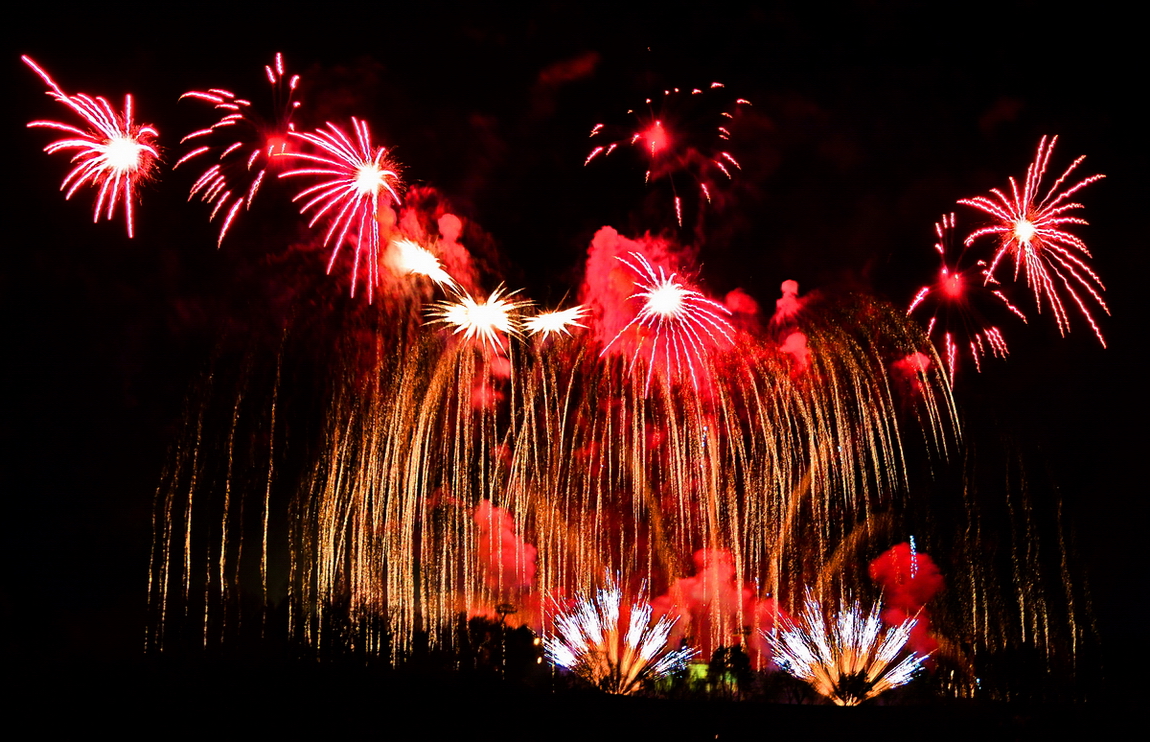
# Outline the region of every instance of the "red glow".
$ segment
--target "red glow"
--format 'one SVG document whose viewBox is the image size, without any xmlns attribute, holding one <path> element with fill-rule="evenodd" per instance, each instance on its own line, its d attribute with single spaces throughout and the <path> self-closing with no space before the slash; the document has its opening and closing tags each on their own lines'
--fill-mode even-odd
<svg viewBox="0 0 1150 742">
<path fill-rule="evenodd" d="M 642 138 L 646 143 L 646 147 L 652 156 L 654 156 L 663 151 L 668 147 L 668 135 L 661 122 L 657 121 L 642 133 Z"/>
</svg>

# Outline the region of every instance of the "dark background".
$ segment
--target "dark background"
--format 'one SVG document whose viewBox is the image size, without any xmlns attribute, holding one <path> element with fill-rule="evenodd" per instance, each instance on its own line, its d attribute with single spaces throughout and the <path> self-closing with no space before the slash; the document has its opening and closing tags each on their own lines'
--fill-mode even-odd
<svg viewBox="0 0 1150 742">
<path fill-rule="evenodd" d="M 1145 444 L 1141 327 L 1146 156 L 1137 109 L 1144 95 L 1146 62 L 1133 38 L 1134 20 L 1088 4 L 1062 15 L 1043 2 L 988 6 L 853 2 L 832 9 L 785 3 L 752 9 L 708 4 L 686 10 L 652 4 L 643 11 L 543 3 L 527 16 L 485 7 L 465 11 L 316 7 L 304 14 L 196 8 L 167 23 L 150 11 L 44 9 L 6 24 L 7 239 L 0 276 L 5 338 L 2 485 L 5 512 L 4 651 L 10 661 L 66 666 L 129 662 L 143 653 L 152 500 L 188 394 L 224 330 L 275 311 L 275 290 L 248 290 L 277 280 L 276 267 L 259 246 L 261 238 L 293 239 L 303 228 L 289 209 L 250 214 L 220 251 L 204 205 L 184 203 L 194 170 L 164 171 L 141 195 L 134 240 L 127 240 L 121 220 L 93 225 L 88 191 L 65 203 L 57 187 L 67 169 L 66 156 L 42 154 L 51 132 L 25 129 L 32 118 L 69 120 L 18 56 L 28 53 L 67 91 L 104 95 L 117 104 L 132 91 L 139 119 L 156 123 L 169 165 L 181 154 L 180 136 L 211 121 L 205 108 L 176 100 L 184 91 L 222 85 L 262 105 L 267 93 L 261 70 L 277 50 L 305 80 L 300 124 L 307 128 L 354 114 L 370 121 L 376 140 L 393 144 L 410 183 L 434 185 L 492 237 L 488 261 L 509 284 L 546 303 L 575 292 L 590 235 L 607 223 L 628 234 L 670 227 L 646 202 L 641 175 L 620 161 L 583 168 L 592 124 L 625 121 L 625 112 L 657 89 L 722 82 L 755 105 L 751 130 L 731 147 L 744 165 L 726 205 L 709 217 L 699 253 L 702 283 L 716 295 L 741 286 L 769 308 L 784 278 L 827 293 L 863 289 L 903 306 L 934 271 L 932 223 L 959 198 L 979 195 L 1022 175 L 1042 134 L 1059 134 L 1051 169 L 1060 172 L 1079 153 L 1090 156 L 1078 172 L 1108 176 L 1080 194 L 1090 226 L 1082 228 L 1113 316 L 1098 315 L 1109 347 L 1104 350 L 1072 309 L 1072 334 L 1061 340 L 1047 314 L 1010 334 L 1012 356 L 976 375 L 967 367 L 956 394 L 965 408 L 989 407 L 1059 485 L 1089 579 L 1105 652 L 1105 693 L 1121 698 L 1144 589 L 1141 555 L 1146 489 L 1136 477 Z M 346 285 L 324 275 L 317 258 L 313 279 L 322 291 L 345 292 Z"/>
</svg>

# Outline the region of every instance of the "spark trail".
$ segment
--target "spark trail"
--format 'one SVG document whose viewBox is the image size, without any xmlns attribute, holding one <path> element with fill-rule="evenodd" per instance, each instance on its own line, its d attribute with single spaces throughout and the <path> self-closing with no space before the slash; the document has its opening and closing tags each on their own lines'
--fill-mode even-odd
<svg viewBox="0 0 1150 742">
<path fill-rule="evenodd" d="M 242 208 L 249 210 L 269 171 L 277 162 L 277 157 L 286 153 L 290 134 L 294 129 L 291 119 L 300 104 L 293 98 L 301 77 L 286 74 L 282 54 L 276 53 L 273 65 L 265 66 L 265 74 L 272 88 L 276 111 L 272 119 L 266 120 L 255 111 L 251 102 L 223 89 L 215 88 L 204 91 L 190 91 L 181 96 L 181 100 L 187 98 L 207 103 L 222 114 L 221 118 L 209 127 L 192 132 L 181 140 L 181 144 L 191 143 L 195 146 L 175 163 L 173 169 L 201 155 L 215 155 L 215 162 L 205 169 L 190 189 L 189 199 L 199 196 L 202 201 L 212 205 L 210 220 L 223 214 L 217 243 L 219 247 Z"/>
<path fill-rule="evenodd" d="M 286 171 L 278 177 L 311 176 L 322 180 L 297 194 L 292 201 L 305 201 L 300 213 L 314 210 L 309 227 L 326 217 L 331 222 L 322 243 L 333 250 L 326 270 L 330 274 L 344 241 L 350 238 L 354 245 L 354 259 L 351 271 L 351 295 L 354 296 L 362 264 L 365 271 L 369 304 L 373 301 L 375 288 L 379 281 L 381 230 L 378 218 L 379 210 L 399 200 L 402 186 L 398 166 L 388 155 L 385 147 L 372 145 L 368 124 L 353 117 L 351 121 L 354 140 L 333 123 L 313 133 L 291 132 L 291 136 L 312 145 L 325 154 L 320 155 L 289 151 L 281 156 L 312 162 L 313 166 Z"/>
<path fill-rule="evenodd" d="M 48 95 L 71 110 L 82 119 L 85 129 L 56 121 L 39 120 L 28 123 L 29 127 L 49 128 L 63 132 L 68 136 L 48 144 L 43 150 L 50 154 L 73 150 L 72 161 L 75 165 L 60 184 L 67 200 L 82 186 L 89 185 L 97 190 L 92 221 L 99 221 L 102 211 L 108 220 L 113 219 L 118 205 L 122 202 L 129 238 L 134 234 L 133 206 L 138 186 L 153 177 L 160 154 L 156 141 L 159 132 L 151 125 L 134 123 L 132 96 L 126 94 L 123 112 L 118 114 L 105 98 L 82 94 L 66 95 L 49 75 L 28 56 L 22 56 L 22 60 L 49 86 Z"/>
</svg>

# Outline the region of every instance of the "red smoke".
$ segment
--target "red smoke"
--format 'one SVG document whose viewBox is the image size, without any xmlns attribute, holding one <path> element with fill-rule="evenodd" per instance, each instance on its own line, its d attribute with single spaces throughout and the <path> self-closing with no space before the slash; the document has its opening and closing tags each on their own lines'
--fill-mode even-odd
<svg viewBox="0 0 1150 742">
<path fill-rule="evenodd" d="M 810 351 L 807 345 L 807 338 L 805 334 L 801 332 L 795 331 L 787 335 L 780 348 L 783 353 L 787 353 L 793 357 L 793 374 L 800 374 L 804 372 L 809 365 L 809 361 Z"/>
<path fill-rule="evenodd" d="M 909 542 L 896 545 L 873 561 L 869 568 L 870 577 L 883 587 L 885 609 L 882 614 L 885 622 L 894 626 L 917 615 L 918 621 L 911 633 L 908 646 L 919 655 L 934 651 L 939 644 L 929 633 L 929 617 L 924 605 L 944 587 L 944 579 L 935 564 L 927 554 L 913 551 Z"/>
<path fill-rule="evenodd" d="M 485 584 L 492 589 L 517 590 L 530 588 L 534 583 L 536 571 L 536 547 L 525 542 L 516 532 L 513 518 L 505 509 L 492 505 L 491 501 L 484 499 L 477 505 L 473 516 L 478 534 L 479 562 L 484 575 Z"/>
<path fill-rule="evenodd" d="M 679 616 L 670 640 L 677 644 L 684 636 L 690 645 L 699 651 L 701 660 L 708 661 L 717 649 L 724 646 L 743 645 L 757 670 L 771 660 L 769 650 L 760 632 L 771 630 L 779 614 L 776 602 L 773 598 L 758 599 L 754 588 L 743 584 L 737 578 L 733 557 L 728 550 L 699 549 L 693 556 L 696 570 L 695 576 L 677 579 L 667 593 L 653 600 L 654 615 Z"/>
<path fill-rule="evenodd" d="M 771 325 L 793 325 L 809 297 L 800 299 L 798 295 L 799 285 L 796 280 L 786 280 L 781 285 L 782 297 L 776 301 L 776 310 L 771 319 Z"/>
<path fill-rule="evenodd" d="M 891 369 L 892 375 L 898 383 L 902 384 L 912 392 L 921 392 L 923 387 L 921 375 L 930 369 L 932 363 L 930 357 L 920 352 L 915 352 L 891 363 Z"/>
</svg>

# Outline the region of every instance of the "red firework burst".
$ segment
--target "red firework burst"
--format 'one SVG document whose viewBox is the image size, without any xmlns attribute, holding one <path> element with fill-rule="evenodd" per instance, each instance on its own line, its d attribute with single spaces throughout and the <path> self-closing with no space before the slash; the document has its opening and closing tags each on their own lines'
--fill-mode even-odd
<svg viewBox="0 0 1150 742">
<path fill-rule="evenodd" d="M 936 282 L 920 288 L 908 309 L 908 316 L 918 310 L 931 312 L 926 331 L 942 351 L 953 384 L 959 356 L 965 353 L 974 361 L 977 370 L 981 371 L 981 358 L 988 353 L 1002 359 L 1008 354 L 1008 346 L 1000 328 L 986 319 L 981 310 L 982 306 L 1004 307 L 1026 323 L 1026 316 L 1006 298 L 984 260 L 963 264 L 969 253 L 965 250 L 954 260 L 950 256 L 955 219 L 954 213 L 944 216 L 935 225 L 937 241 L 933 244 L 941 263 Z"/>
<path fill-rule="evenodd" d="M 303 159 L 316 164 L 312 167 L 291 170 L 280 174 L 280 178 L 303 175 L 320 177 L 322 181 L 298 193 L 292 201 L 307 200 L 301 208 L 301 215 L 315 209 L 308 226 L 314 226 L 321 218 L 330 217 L 330 225 L 324 239 L 325 248 L 334 244 L 327 269 L 330 273 L 344 241 L 351 235 L 355 246 L 351 291 L 353 297 L 361 261 L 366 262 L 369 303 L 373 298 L 373 292 L 379 276 L 380 230 L 376 216 L 380 208 L 393 201 L 398 202 L 402 185 L 397 164 L 388 157 L 386 148 L 372 146 L 367 123 L 352 117 L 351 122 L 355 137 L 354 141 L 341 129 L 328 121 L 326 130 L 318 130 L 314 133 L 291 132 L 292 136 L 309 143 L 323 151 L 327 156 L 287 151 L 283 156 Z"/>
<path fill-rule="evenodd" d="M 273 65 L 265 66 L 266 76 L 273 89 L 276 113 L 271 121 L 265 120 L 254 111 L 251 103 L 226 90 L 215 88 L 204 91 L 191 91 L 180 97 L 204 101 L 223 113 L 219 121 L 207 128 L 196 131 L 184 137 L 180 143 L 219 140 L 219 144 L 205 144 L 194 148 L 176 162 L 173 168 L 206 153 L 216 154 L 216 161 L 201 174 L 190 190 L 189 199 L 198 195 L 203 201 L 213 205 L 210 220 L 223 213 L 217 244 L 221 243 L 242 208 L 248 209 L 260 188 L 269 169 L 276 161 L 275 156 L 286 152 L 289 133 L 295 129 L 290 120 L 299 103 L 292 98 L 300 80 L 298 75 L 286 76 L 282 54 L 276 53 Z"/>
<path fill-rule="evenodd" d="M 643 304 L 638 313 L 603 350 L 601 355 L 607 354 L 615 343 L 633 328 L 640 332 L 639 347 L 642 355 L 646 355 L 649 361 L 646 385 L 648 389 L 656 366 L 664 369 L 672 376 L 689 375 L 694 386 L 698 389 L 698 376 L 707 347 L 733 343 L 733 327 L 727 320 L 730 310 L 679 281 L 675 273 L 668 274 L 662 267 L 654 268 L 641 253 L 631 252 L 630 259 L 621 255 L 617 259 L 636 274 L 636 291 L 628 298 L 642 300 Z M 640 354 L 636 354 L 631 361 L 632 369 Z"/>
<path fill-rule="evenodd" d="M 75 150 L 71 161 L 76 165 L 64 178 L 61 187 L 67 200 L 81 187 L 87 183 L 98 190 L 92 220 L 98 221 L 106 203 L 105 219 L 113 220 L 118 202 L 123 201 L 128 236 L 133 237 L 133 205 L 138 185 L 152 177 L 160 153 L 155 143 L 158 133 L 153 126 L 133 123 L 132 96 L 126 94 L 123 113 L 117 113 L 105 98 L 98 96 L 94 98 L 82 93 L 70 96 L 64 93 L 51 77 L 28 56 L 22 56 L 22 60 L 51 88 L 47 94 L 70 109 L 82 119 L 87 129 L 53 121 L 32 121 L 27 126 L 55 129 L 70 135 L 47 145 L 43 150 L 50 154 L 62 151 Z"/>
<path fill-rule="evenodd" d="M 729 150 L 730 126 L 740 107 L 751 104 L 743 99 L 736 99 L 716 111 L 714 95 L 725 87 L 716 81 L 707 90 L 697 89 L 683 91 L 678 88 L 665 90 L 657 107 L 652 99 L 646 99 L 647 114 L 637 114 L 632 110 L 627 112 L 638 117 L 638 126 L 632 129 L 608 127 L 601 123 L 593 127 L 590 137 L 600 139 L 609 138 L 613 132 L 620 138 L 593 148 L 585 161 L 585 166 L 600 156 L 606 157 L 625 143 L 642 150 L 646 162 L 645 183 L 665 178 L 671 187 L 677 223 L 682 227 L 682 199 L 675 181 L 675 175 L 683 174 L 694 181 L 703 200 L 710 203 L 713 184 L 719 175 L 729 180 L 733 170 L 741 167 Z"/>
<path fill-rule="evenodd" d="M 1028 288 L 1033 292 L 1039 313 L 1045 300 L 1053 311 L 1060 334 L 1065 335 L 1070 329 L 1062 293 L 1074 301 L 1104 347 L 1106 343 L 1081 292 L 1089 295 L 1105 312 L 1110 312 L 1101 294 L 1105 286 L 1083 259 L 1092 257 L 1082 239 L 1063 228 L 1068 225 L 1087 225 L 1083 218 L 1066 215 L 1071 211 L 1082 208 L 1081 204 L 1069 200 L 1073 194 L 1104 177 L 1100 175 L 1091 176 L 1063 189 L 1065 182 L 1085 158 L 1079 156 L 1042 196 L 1040 189 L 1057 137 L 1040 139 L 1035 161 L 1028 168 L 1024 184 L 1021 190 L 1014 178 L 1010 178 L 1011 191 L 1009 195 L 997 189 L 990 190 L 992 195 L 960 200 L 958 203 L 974 207 L 994 217 L 995 222 L 970 234 L 965 241 L 968 247 L 983 235 L 998 238 L 999 246 L 985 274 L 986 283 L 992 279 L 1004 258 L 1009 255 L 1013 259 L 1015 281 L 1024 272 Z"/>
</svg>

